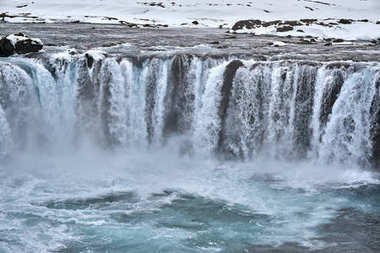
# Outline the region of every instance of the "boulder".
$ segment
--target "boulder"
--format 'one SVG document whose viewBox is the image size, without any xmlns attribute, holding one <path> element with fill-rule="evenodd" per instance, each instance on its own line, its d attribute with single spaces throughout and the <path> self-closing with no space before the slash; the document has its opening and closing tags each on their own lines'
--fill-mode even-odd
<svg viewBox="0 0 380 253">
<path fill-rule="evenodd" d="M 284 25 L 284 26 L 277 27 L 277 32 L 283 32 L 292 31 L 294 28 L 293 27 L 288 25 Z"/>
<path fill-rule="evenodd" d="M 343 24 L 352 24 L 353 20 L 349 19 L 340 19 L 338 22 L 338 23 Z"/>
<path fill-rule="evenodd" d="M 252 29 L 261 26 L 262 22 L 261 20 L 240 20 L 233 25 L 232 30 L 234 31 L 239 30 L 244 28 L 248 29 Z"/>
<path fill-rule="evenodd" d="M 12 34 L 7 36 L 0 39 L 0 56 L 3 57 L 7 57 L 12 55 L 16 53 L 21 54 L 23 54 L 40 51 L 43 47 L 43 44 L 40 39 L 30 38 L 25 35 L 21 33 L 17 33 L 19 34 Z"/>
<path fill-rule="evenodd" d="M 6 37 L 0 39 L 0 57 L 7 57 L 13 55 L 15 52 L 15 48 L 13 44 L 12 44 L 10 40 L 6 39 Z"/>
</svg>

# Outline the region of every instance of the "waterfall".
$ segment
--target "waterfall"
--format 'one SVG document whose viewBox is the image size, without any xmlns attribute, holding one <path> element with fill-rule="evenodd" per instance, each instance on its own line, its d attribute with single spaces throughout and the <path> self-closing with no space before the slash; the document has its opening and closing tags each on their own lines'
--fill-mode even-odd
<svg viewBox="0 0 380 253">
<path fill-rule="evenodd" d="M 294 160 L 305 159 L 323 163 L 335 163 L 368 167 L 379 161 L 380 135 L 380 63 L 282 61 L 262 61 L 207 57 L 192 55 L 159 55 L 143 57 L 109 57 L 91 52 L 83 55 L 65 56 L 53 55 L 49 57 L 32 59 L 22 58 L 0 59 L 0 155 L 38 147 L 52 152 L 70 146 L 75 147 L 87 141 L 102 148 L 138 148 L 158 147 L 172 143 L 168 141 L 174 138 L 182 151 L 205 155 L 223 154 L 225 158 L 249 160 L 262 156 L 274 159 Z"/>
</svg>

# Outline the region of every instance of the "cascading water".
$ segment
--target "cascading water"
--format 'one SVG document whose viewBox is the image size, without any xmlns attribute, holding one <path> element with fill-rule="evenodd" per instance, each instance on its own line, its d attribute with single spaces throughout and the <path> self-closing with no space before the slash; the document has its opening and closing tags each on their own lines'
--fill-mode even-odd
<svg viewBox="0 0 380 253">
<path fill-rule="evenodd" d="M 380 234 L 373 225 L 380 220 L 379 191 L 376 169 L 380 163 L 380 64 L 376 62 L 318 62 L 295 60 L 269 61 L 183 54 L 164 54 L 112 57 L 97 51 L 90 51 L 82 55 L 68 55 L 58 54 L 32 58 L 0 58 L 0 252 L 151 252 L 154 248 L 158 252 L 248 252 L 304 252 L 310 251 L 345 252 L 352 250 L 375 253 L 380 247 Z M 365 239 L 359 234 L 352 235 L 346 231 L 372 231 Z"/>
<path fill-rule="evenodd" d="M 196 152 L 222 153 L 240 159 L 251 159 L 262 155 L 280 159 L 312 159 L 320 161 L 353 164 L 368 167 L 377 154 L 379 148 L 375 140 L 379 134 L 376 129 L 378 109 L 375 104 L 379 99 L 379 63 L 322 63 L 285 61 L 275 62 L 263 62 L 201 58 L 189 55 L 140 59 L 125 58 L 121 59 L 89 56 L 52 62 L 47 69 L 47 62 L 23 59 L 1 63 L 2 115 L 2 126 L 5 130 L 1 142 L 2 149 L 11 148 L 10 142 L 19 143 L 28 146 L 32 141 L 45 142 L 49 149 L 61 142 L 77 142 L 82 138 L 88 138 L 105 147 L 123 147 L 155 145 L 162 145 L 172 136 L 180 136 L 185 138 L 184 142 Z M 7 137 L 7 132 L 12 132 L 12 138 Z"/>
</svg>

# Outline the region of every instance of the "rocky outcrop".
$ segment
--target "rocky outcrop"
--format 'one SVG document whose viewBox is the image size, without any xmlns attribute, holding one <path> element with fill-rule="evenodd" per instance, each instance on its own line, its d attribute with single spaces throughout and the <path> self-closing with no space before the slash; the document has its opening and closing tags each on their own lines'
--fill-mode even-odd
<svg viewBox="0 0 380 253">
<path fill-rule="evenodd" d="M 21 33 L 17 33 L 19 34 L 12 34 L 7 36 L 0 39 L 0 57 L 7 57 L 12 55 L 16 53 L 19 54 L 23 54 L 40 51 L 43 47 L 43 44 L 40 39 L 32 38 L 29 37 Z"/>
<path fill-rule="evenodd" d="M 13 55 L 15 53 L 15 49 L 13 45 L 10 40 L 6 39 L 6 37 L 0 40 L 0 57 L 7 57 Z"/>
<path fill-rule="evenodd" d="M 292 31 L 294 28 L 292 26 L 288 25 L 284 25 L 284 26 L 277 27 L 276 31 L 279 32 L 285 32 Z"/>
<path fill-rule="evenodd" d="M 247 29 L 252 29 L 262 25 L 262 21 L 258 20 L 241 20 L 237 22 L 236 22 L 231 29 L 234 31 L 239 30 L 244 28 Z"/>
</svg>

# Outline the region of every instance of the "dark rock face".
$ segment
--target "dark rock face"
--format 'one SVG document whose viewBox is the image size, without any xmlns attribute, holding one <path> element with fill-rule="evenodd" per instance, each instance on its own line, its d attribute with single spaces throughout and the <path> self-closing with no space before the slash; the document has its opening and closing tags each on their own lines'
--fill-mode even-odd
<svg viewBox="0 0 380 253">
<path fill-rule="evenodd" d="M 85 55 L 87 63 L 88 68 L 92 68 L 94 61 L 94 59 L 90 54 L 86 53 Z"/>
<path fill-rule="evenodd" d="M 22 40 L 17 42 L 15 46 L 15 51 L 19 54 L 23 54 L 40 51 L 43 47 L 43 45 L 38 41 L 31 39 L 25 39 L 27 40 Z"/>
<path fill-rule="evenodd" d="M 43 47 L 43 45 L 41 41 L 37 39 L 33 39 L 28 37 L 21 33 L 10 35 L 9 35 L 0 39 L 0 57 L 7 57 L 12 55 L 16 53 L 21 54 L 36 52 L 40 51 Z"/>
<path fill-rule="evenodd" d="M 376 94 L 373 101 L 372 102 L 370 111 L 371 115 L 374 115 L 371 124 L 371 128 L 370 132 L 372 141 L 372 150 L 371 159 L 373 163 L 374 167 L 380 169 L 380 79 L 378 79 L 376 83 Z"/>
<path fill-rule="evenodd" d="M 238 69 L 243 66 L 243 63 L 239 60 L 234 60 L 228 64 L 224 73 L 223 76 L 224 79 L 223 84 L 221 91 L 221 95 L 222 97 L 218 113 L 221 120 L 221 130 L 219 134 L 218 146 L 218 150 L 220 151 L 224 151 L 223 147 L 225 136 L 226 113 L 230 102 L 231 93 L 233 86 L 233 80 Z"/>
<path fill-rule="evenodd" d="M 245 28 L 248 29 L 256 28 L 256 26 L 260 26 L 262 23 L 262 21 L 260 20 L 242 20 L 237 22 L 233 25 L 232 30 L 234 31 Z"/>
<path fill-rule="evenodd" d="M 7 57 L 13 55 L 15 53 L 15 49 L 11 42 L 7 39 L 5 37 L 0 40 L 0 57 Z"/>
<path fill-rule="evenodd" d="M 294 126 L 294 147 L 298 154 L 300 158 L 305 158 L 307 154 L 308 149 L 310 148 L 311 142 L 312 129 L 310 127 L 311 117 L 313 108 L 314 100 L 314 85 L 316 80 L 317 74 L 317 69 L 313 66 L 303 66 L 300 70 L 298 84 L 297 83 L 295 102 L 295 122 L 297 122 Z"/>
<path fill-rule="evenodd" d="M 192 111 L 192 106 L 194 101 L 194 97 L 191 93 L 192 85 L 188 80 L 186 74 L 189 70 L 192 58 L 191 56 L 178 55 L 174 57 L 173 62 L 171 66 L 171 73 L 169 77 L 170 81 L 170 84 L 167 88 L 167 92 L 165 96 L 166 113 L 165 118 L 163 133 L 165 137 L 170 136 L 174 134 L 181 134 L 187 131 L 190 125 L 189 119 L 188 115 L 190 115 Z"/>
<path fill-rule="evenodd" d="M 328 83 L 327 83 L 323 93 L 323 101 L 321 107 L 320 115 L 320 119 L 321 125 L 325 126 L 327 124 L 328 118 L 332 111 L 333 106 L 338 98 L 339 95 L 344 82 L 344 67 L 343 70 L 339 69 L 335 70 L 333 74 L 334 78 Z"/>
</svg>

